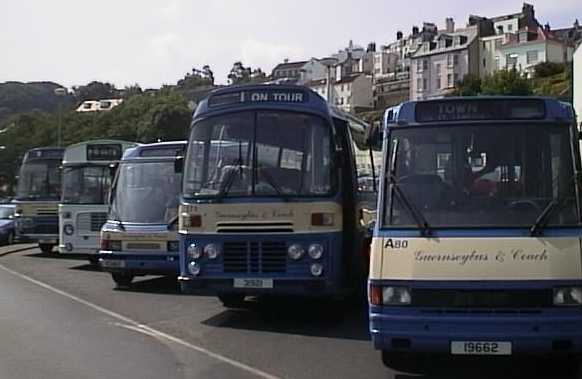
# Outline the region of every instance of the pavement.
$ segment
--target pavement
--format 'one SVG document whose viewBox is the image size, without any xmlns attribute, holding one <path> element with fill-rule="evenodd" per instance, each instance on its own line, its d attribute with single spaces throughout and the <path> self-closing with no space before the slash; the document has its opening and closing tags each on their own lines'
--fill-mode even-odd
<svg viewBox="0 0 582 379">
<path fill-rule="evenodd" d="M 116 290 L 109 275 L 90 265 L 83 257 L 42 254 L 34 245 L 14 245 L 0 248 L 0 378 L 304 378 L 308 379 L 341 378 L 427 379 L 504 378 L 582 378 L 579 374 L 564 374 L 553 363 L 536 360 L 486 361 L 462 362 L 450 359 L 433 363 L 431 374 L 395 372 L 383 366 L 378 352 L 373 349 L 367 330 L 367 309 L 364 303 L 334 307 L 327 303 L 297 299 L 285 299 L 250 303 L 246 309 L 226 310 L 215 297 L 181 295 L 175 282 L 171 279 L 156 277 L 137 278 L 129 290 Z"/>
</svg>

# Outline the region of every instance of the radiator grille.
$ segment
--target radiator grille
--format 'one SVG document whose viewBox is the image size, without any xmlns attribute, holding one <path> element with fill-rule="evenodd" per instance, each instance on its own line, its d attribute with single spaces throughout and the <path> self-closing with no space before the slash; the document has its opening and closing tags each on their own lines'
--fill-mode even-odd
<svg viewBox="0 0 582 379">
<path fill-rule="evenodd" d="M 107 220 L 107 213 L 101 212 L 95 212 L 91 213 L 82 213 L 77 216 L 78 229 L 80 233 L 87 232 L 99 232 Z"/>
<path fill-rule="evenodd" d="M 253 273 L 257 274 L 264 273 L 282 273 L 286 272 L 286 262 L 287 258 L 285 242 L 254 242 L 242 241 L 240 242 L 225 242 L 223 248 L 223 258 L 224 272 L 229 273 Z"/>
<path fill-rule="evenodd" d="M 453 290 L 413 289 L 412 294 L 413 306 L 446 309 L 525 309 L 551 307 L 553 304 L 553 294 L 551 289 L 513 290 Z"/>
</svg>

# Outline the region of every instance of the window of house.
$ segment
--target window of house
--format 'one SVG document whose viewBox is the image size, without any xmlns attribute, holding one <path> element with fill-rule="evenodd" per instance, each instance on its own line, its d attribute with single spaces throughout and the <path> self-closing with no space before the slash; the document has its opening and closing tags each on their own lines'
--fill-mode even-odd
<svg viewBox="0 0 582 379">
<path fill-rule="evenodd" d="M 428 61 L 429 60 L 425 59 L 423 61 L 423 70 L 428 70 Z"/>
<path fill-rule="evenodd" d="M 453 80 L 454 78 L 454 83 L 452 84 L 457 84 L 455 83 L 459 82 L 459 75 L 458 73 L 454 73 Z"/>
<path fill-rule="evenodd" d="M 454 83 L 453 82 L 453 76 L 452 74 L 448 74 L 447 77 L 448 87 L 453 87 Z"/>
<path fill-rule="evenodd" d="M 422 79 L 418 78 L 420 79 L 417 79 L 417 89 L 418 91 L 422 91 L 423 90 L 422 85 L 423 84 Z"/>
<path fill-rule="evenodd" d="M 518 57 L 517 54 L 507 54 L 506 59 L 506 64 L 507 68 L 516 68 L 517 64 Z"/>
<path fill-rule="evenodd" d="M 486 60 L 484 57 L 482 63 L 483 61 L 483 66 L 485 69 L 486 65 Z"/>
<path fill-rule="evenodd" d="M 497 28 L 498 34 L 502 34 L 504 33 L 504 29 L 502 25 L 499 25 Z"/>
<path fill-rule="evenodd" d="M 437 90 L 441 89 L 441 79 L 440 75 L 436 77 L 435 86 L 435 87 Z"/>
<path fill-rule="evenodd" d="M 448 66 L 452 66 L 453 64 L 453 56 L 452 54 L 448 54 L 447 57 L 447 62 Z"/>
<path fill-rule="evenodd" d="M 495 42 L 495 49 L 498 50 L 500 49 L 502 44 L 502 40 L 500 39 L 496 39 Z"/>
<path fill-rule="evenodd" d="M 534 51 L 528 51 L 527 54 L 527 64 L 535 64 L 538 62 L 539 58 L 539 52 L 536 50 L 532 50 Z"/>
<path fill-rule="evenodd" d="M 453 54 L 453 61 L 454 65 L 457 65 L 459 62 L 459 55 L 455 54 L 454 56 Z"/>
<path fill-rule="evenodd" d="M 508 32 L 512 32 L 513 28 L 513 24 L 512 26 L 511 24 L 507 26 L 507 28 Z"/>
<path fill-rule="evenodd" d="M 497 56 L 495 58 L 495 69 L 498 70 L 500 69 L 500 58 L 501 57 Z"/>
<path fill-rule="evenodd" d="M 428 85 L 428 79 L 424 78 L 423 81 L 423 89 L 425 89 L 425 90 L 429 88 Z"/>
</svg>

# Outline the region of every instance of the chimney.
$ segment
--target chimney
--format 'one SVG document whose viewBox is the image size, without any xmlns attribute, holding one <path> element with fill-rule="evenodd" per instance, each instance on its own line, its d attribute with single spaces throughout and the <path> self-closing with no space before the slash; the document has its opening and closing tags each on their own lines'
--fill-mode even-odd
<svg viewBox="0 0 582 379">
<path fill-rule="evenodd" d="M 397 31 L 397 37 L 396 35 L 397 40 L 399 40 L 403 39 L 403 35 L 402 31 Z"/>
<path fill-rule="evenodd" d="M 372 42 L 368 44 L 367 52 L 376 52 L 376 43 Z"/>
<path fill-rule="evenodd" d="M 450 18 L 446 18 L 446 32 L 449 33 L 454 33 L 455 29 L 455 26 L 454 19 L 449 17 Z"/>
<path fill-rule="evenodd" d="M 417 26 L 413 26 L 412 30 L 412 34 L 414 38 L 415 37 L 419 35 L 419 27 Z"/>
<path fill-rule="evenodd" d="M 289 58 L 285 58 L 284 61 L 285 64 L 289 63 Z"/>
<path fill-rule="evenodd" d="M 550 32 L 551 30 L 550 24 L 548 23 L 546 23 L 544 27 L 544 29 L 546 32 Z"/>
</svg>

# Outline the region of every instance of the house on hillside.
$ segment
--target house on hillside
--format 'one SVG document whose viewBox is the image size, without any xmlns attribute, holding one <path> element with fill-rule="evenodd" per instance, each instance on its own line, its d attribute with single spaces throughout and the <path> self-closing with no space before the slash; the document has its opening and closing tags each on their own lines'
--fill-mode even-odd
<svg viewBox="0 0 582 379">
<path fill-rule="evenodd" d="M 274 80 L 286 79 L 296 81 L 300 79 L 302 70 L 307 61 L 301 61 L 291 62 L 287 59 L 282 63 L 278 64 L 272 71 L 271 79 Z"/>
<path fill-rule="evenodd" d="M 347 112 L 354 113 L 373 109 L 372 76 L 364 73 L 353 73 L 349 75 L 338 77 L 332 80 L 329 86 L 326 79 L 315 80 L 305 84 L 310 88 L 321 96 L 330 103 Z"/>
<path fill-rule="evenodd" d="M 573 46 L 555 36 L 550 29 L 548 25 L 544 27 L 538 25 L 536 28 L 526 27 L 519 30 L 516 34 L 508 35 L 509 37 L 499 50 L 500 54 L 499 59 L 500 68 L 511 69 L 515 69 L 528 75 L 533 74 L 536 65 L 543 62 L 564 63 L 571 61 L 574 49 Z"/>
</svg>

